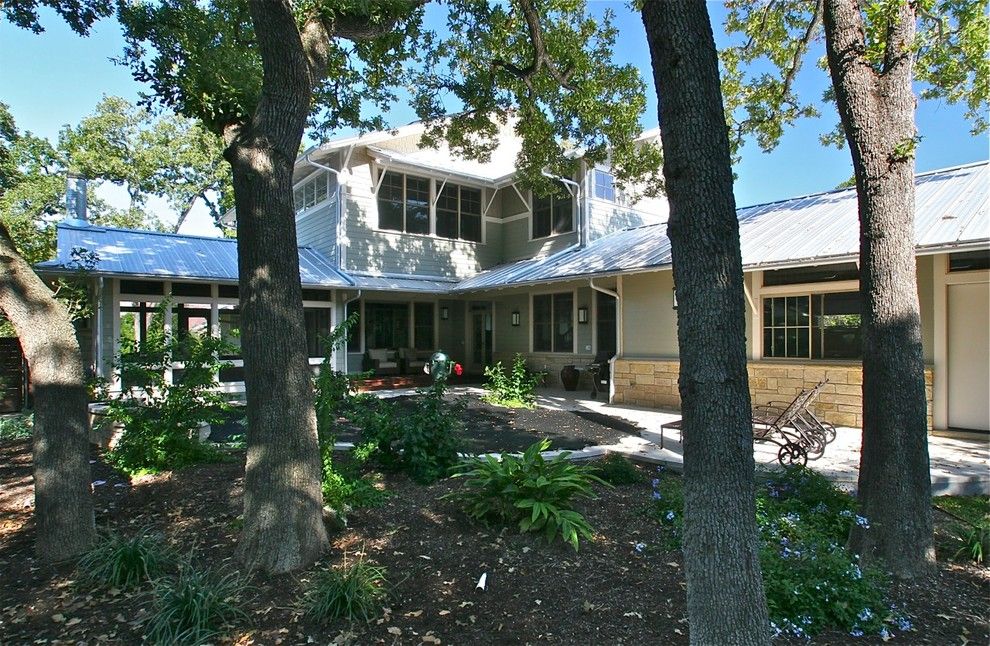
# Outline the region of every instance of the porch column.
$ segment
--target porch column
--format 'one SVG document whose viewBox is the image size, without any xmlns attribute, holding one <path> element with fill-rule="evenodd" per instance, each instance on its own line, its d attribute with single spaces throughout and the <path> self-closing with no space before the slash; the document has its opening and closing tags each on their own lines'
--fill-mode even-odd
<svg viewBox="0 0 990 646">
<path fill-rule="evenodd" d="M 763 336 L 762 332 L 761 311 L 761 290 L 763 278 L 763 271 L 759 270 L 750 273 L 751 281 L 750 290 L 752 310 L 750 314 L 751 328 L 751 341 L 749 345 L 749 360 L 759 360 L 762 356 L 762 340 Z"/>
<path fill-rule="evenodd" d="M 121 329 L 120 304 L 120 280 L 116 278 L 110 278 L 111 296 L 110 300 L 112 321 L 111 319 L 112 342 L 111 345 L 112 352 L 110 381 L 111 383 L 111 388 L 116 390 L 120 388 L 121 384 L 119 368 L 115 364 L 114 360 L 119 354 L 121 349 L 120 342 Z"/>
<path fill-rule="evenodd" d="M 168 303 L 168 307 L 165 308 L 163 314 L 163 330 L 166 339 L 170 341 L 173 337 L 173 310 L 171 301 L 172 291 L 172 285 L 170 280 L 163 283 L 163 300 Z M 170 361 L 165 370 L 164 376 L 166 383 L 172 384 L 173 372 L 172 364 Z"/>
<path fill-rule="evenodd" d="M 948 412 L 948 335 L 947 288 L 948 254 L 940 254 L 933 257 L 933 357 L 934 361 L 933 378 L 933 430 L 944 430 L 949 427 Z"/>
</svg>

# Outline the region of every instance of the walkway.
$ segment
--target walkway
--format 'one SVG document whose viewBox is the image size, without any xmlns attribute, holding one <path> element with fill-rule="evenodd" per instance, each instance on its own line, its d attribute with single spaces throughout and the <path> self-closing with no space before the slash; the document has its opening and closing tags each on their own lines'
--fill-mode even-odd
<svg viewBox="0 0 990 646">
<path fill-rule="evenodd" d="M 683 463 L 680 431 L 669 430 L 664 433 L 664 449 L 660 448 L 660 425 L 681 418 L 679 412 L 607 404 L 600 399 L 592 401 L 584 391 L 572 392 L 553 389 L 540 389 L 538 404 L 543 407 L 565 410 L 589 410 L 635 422 L 644 429 L 641 433 L 642 438 L 632 438 L 617 445 L 602 447 L 609 451 L 624 453 L 633 459 L 665 464 L 677 470 Z M 983 440 L 930 436 L 929 446 L 933 495 L 955 495 L 990 494 L 990 437 Z M 808 464 L 844 488 L 856 489 L 860 459 L 861 429 L 839 427 L 835 441 L 828 446 L 823 457 Z M 777 463 L 777 447 L 773 444 L 755 443 L 755 456 L 758 463 L 772 465 Z"/>
</svg>

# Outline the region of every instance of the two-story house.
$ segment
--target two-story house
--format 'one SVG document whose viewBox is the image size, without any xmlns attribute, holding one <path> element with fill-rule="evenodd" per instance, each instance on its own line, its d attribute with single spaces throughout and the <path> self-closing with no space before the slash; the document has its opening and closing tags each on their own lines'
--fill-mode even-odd
<svg viewBox="0 0 990 646">
<path fill-rule="evenodd" d="M 507 126 L 489 162 L 460 159 L 445 148 L 430 149 L 420 146 L 421 127 L 415 124 L 396 130 L 337 140 L 310 150 L 297 159 L 294 194 L 308 343 L 313 365 L 321 361 L 320 337 L 350 313 L 359 313 L 358 330 L 334 360 L 337 368 L 354 373 L 372 365 L 387 373 L 417 365 L 418 354 L 443 349 L 477 375 L 490 363 L 522 352 L 532 367 L 547 370 L 553 382 L 563 365 L 584 366 L 597 357 L 612 357 L 611 402 L 677 408 L 677 315 L 664 199 L 627 199 L 606 168 L 582 164 L 576 177 L 557 179 L 563 190 L 550 196 L 534 195 L 515 182 L 514 162 L 520 143 Z M 858 289 L 858 223 L 855 191 L 848 188 L 739 210 L 746 293 L 751 386 L 755 403 L 792 397 L 796 390 L 828 376 L 830 384 L 819 403 L 819 411 L 835 424 L 861 425 L 860 303 Z M 987 162 L 918 175 L 916 229 L 919 291 L 932 427 L 990 430 L 990 221 Z M 172 331 L 208 331 L 238 343 L 236 241 L 96 227 L 69 219 L 58 228 L 58 257 L 38 267 L 46 273 L 73 271 L 72 250 L 81 247 L 97 252 L 98 261 L 89 274 L 97 307 L 85 340 L 96 373 L 108 376 L 121 338 L 141 338 L 151 323 L 155 304 L 168 297 L 173 304 L 164 321 Z M 234 389 L 242 375 L 237 358 L 221 377 Z"/>
</svg>

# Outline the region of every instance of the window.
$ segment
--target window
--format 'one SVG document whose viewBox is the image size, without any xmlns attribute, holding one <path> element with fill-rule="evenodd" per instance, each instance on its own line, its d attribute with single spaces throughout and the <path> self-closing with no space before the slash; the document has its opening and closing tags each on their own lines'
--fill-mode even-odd
<svg viewBox="0 0 990 646">
<path fill-rule="evenodd" d="M 346 304 L 346 314 L 347 318 L 355 314 L 359 315 L 356 325 L 350 330 L 350 334 L 347 341 L 347 351 L 353 353 L 357 353 L 361 351 L 360 314 L 360 303 L 357 299 Z"/>
<path fill-rule="evenodd" d="M 430 217 L 430 179 L 422 178 L 397 173 L 385 172 L 377 197 L 379 212 L 379 228 L 409 233 L 430 234 Z"/>
<path fill-rule="evenodd" d="M 953 253 L 949 255 L 949 272 L 961 271 L 982 270 L 990 269 L 990 250 L 978 250 L 976 251 Z"/>
<path fill-rule="evenodd" d="M 539 295 L 533 296 L 533 351 L 538 352 L 574 352 L 573 304 L 573 294 L 569 292 L 556 294 Z"/>
<path fill-rule="evenodd" d="M 861 315 L 861 300 L 858 291 L 821 294 L 763 298 L 763 357 L 827 359 L 860 359 L 862 352 Z"/>
<path fill-rule="evenodd" d="M 331 308 L 306 308 L 304 312 L 307 352 L 309 357 L 319 357 L 324 356 L 324 351 L 322 341 L 325 336 L 329 335 L 331 327 Z"/>
<path fill-rule="evenodd" d="M 365 332 L 366 348 L 378 349 L 380 348 L 393 349 L 408 347 L 408 336 L 409 308 L 407 304 L 378 303 L 365 303 Z"/>
<path fill-rule="evenodd" d="M 616 202 L 617 194 L 613 175 L 605 171 L 596 169 L 594 172 L 594 180 L 595 196 L 600 199 Z"/>
<path fill-rule="evenodd" d="M 434 350 L 434 307 L 433 303 L 415 303 L 414 308 L 414 347 L 418 350 Z"/>
<path fill-rule="evenodd" d="M 436 234 L 441 237 L 481 242 L 482 237 L 481 228 L 481 190 L 449 183 L 444 184 L 437 201 L 436 218 Z"/>
<path fill-rule="evenodd" d="M 310 208 L 326 200 L 328 196 L 328 175 L 324 173 L 317 173 L 315 176 L 303 182 L 296 187 L 293 192 L 294 202 L 294 208 L 297 213 Z"/>
<path fill-rule="evenodd" d="M 573 200 L 571 196 L 563 197 L 556 195 L 546 197 L 534 197 L 533 210 L 533 221 L 532 236 L 535 239 L 569 232 L 573 231 Z"/>
<path fill-rule="evenodd" d="M 240 319 L 239 310 L 234 308 L 220 309 L 218 312 L 218 321 L 221 340 L 234 348 L 231 355 L 223 355 L 227 358 L 236 358 L 240 356 L 241 343 L 240 332 Z"/>
<path fill-rule="evenodd" d="M 859 279 L 859 270 L 855 263 L 844 263 L 821 267 L 806 267 L 791 269 L 765 271 L 763 275 L 763 285 L 770 286 L 826 282 Z"/>
</svg>

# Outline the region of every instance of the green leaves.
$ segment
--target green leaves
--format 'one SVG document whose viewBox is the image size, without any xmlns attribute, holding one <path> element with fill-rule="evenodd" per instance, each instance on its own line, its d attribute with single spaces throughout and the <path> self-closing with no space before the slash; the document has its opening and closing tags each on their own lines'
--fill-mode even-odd
<svg viewBox="0 0 990 646">
<path fill-rule="evenodd" d="M 592 467 L 574 463 L 568 459 L 569 453 L 563 452 L 548 461 L 541 453 L 550 447 L 550 440 L 544 439 L 529 446 L 521 457 L 504 453 L 497 457 L 490 455 L 467 460 L 456 475 L 467 479 L 463 488 L 448 495 L 463 506 L 468 515 L 477 520 L 517 525 L 521 533 L 541 533 L 549 543 L 558 536 L 577 551 L 581 539 L 592 539 L 593 530 L 581 514 L 572 508 L 574 499 L 595 497 L 591 486 L 595 483 L 610 486 L 594 474 Z"/>
<path fill-rule="evenodd" d="M 494 366 L 485 366 L 484 373 L 486 379 L 485 388 L 488 392 L 483 398 L 490 403 L 515 408 L 533 408 L 535 399 L 535 388 L 543 382 L 545 374 L 541 372 L 530 371 L 527 367 L 523 356 L 517 353 L 514 357 L 511 371 L 506 371 L 500 360 Z"/>
</svg>

